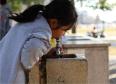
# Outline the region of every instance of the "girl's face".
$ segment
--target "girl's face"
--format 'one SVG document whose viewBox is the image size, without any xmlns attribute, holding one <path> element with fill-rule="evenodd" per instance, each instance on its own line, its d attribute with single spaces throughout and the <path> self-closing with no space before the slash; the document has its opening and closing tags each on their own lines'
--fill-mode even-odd
<svg viewBox="0 0 116 84">
<path fill-rule="evenodd" d="M 71 25 L 64 26 L 60 26 L 58 25 L 58 21 L 55 19 L 50 19 L 49 22 L 50 28 L 51 26 L 52 34 L 53 39 L 54 38 L 58 38 L 64 35 L 67 30 L 69 30 L 70 26 Z"/>
<path fill-rule="evenodd" d="M 52 37 L 54 38 L 58 38 L 64 35 L 67 30 L 69 30 L 69 27 L 71 26 L 63 26 L 58 28 L 57 26 L 57 29 L 53 29 L 52 32 Z"/>
</svg>

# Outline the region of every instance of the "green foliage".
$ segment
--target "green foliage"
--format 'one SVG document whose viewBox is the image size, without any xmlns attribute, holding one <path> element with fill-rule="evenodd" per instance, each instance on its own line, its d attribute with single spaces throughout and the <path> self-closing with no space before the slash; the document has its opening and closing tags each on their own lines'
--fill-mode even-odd
<svg viewBox="0 0 116 84">
<path fill-rule="evenodd" d="M 11 7 L 13 11 L 16 11 L 21 9 L 21 4 L 22 6 L 21 0 L 8 0 L 8 3 Z"/>
<path fill-rule="evenodd" d="M 100 1 L 93 6 L 90 6 L 96 9 L 98 8 L 104 10 L 112 10 L 112 8 L 116 6 L 116 3 L 111 4 L 107 3 L 107 0 L 98 0 Z"/>
<path fill-rule="evenodd" d="M 111 10 L 111 8 L 110 4 L 107 3 L 107 0 L 99 0 L 98 7 L 99 8 L 103 10 Z"/>
<path fill-rule="evenodd" d="M 106 1 L 108 0 L 99 0 L 98 3 L 92 4 L 93 5 L 88 5 L 88 7 L 91 7 L 95 9 L 107 10 L 111 10 L 112 8 L 116 6 L 116 3 L 110 4 Z M 92 2 L 89 0 L 78 0 L 76 1 L 81 2 L 82 5 L 84 1 L 87 1 Z"/>
<path fill-rule="evenodd" d="M 27 6 L 31 6 L 29 5 L 41 3 L 45 0 L 8 0 L 8 5 L 9 3 L 13 11 L 20 11 L 24 5 Z"/>
</svg>

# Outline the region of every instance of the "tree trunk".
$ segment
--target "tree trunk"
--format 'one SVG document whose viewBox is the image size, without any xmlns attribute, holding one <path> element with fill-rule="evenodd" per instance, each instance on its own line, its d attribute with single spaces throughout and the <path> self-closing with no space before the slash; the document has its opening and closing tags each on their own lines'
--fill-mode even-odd
<svg viewBox="0 0 116 84">
<path fill-rule="evenodd" d="M 76 26 L 73 26 L 72 31 L 73 34 L 77 33 L 76 32 Z M 74 6 L 75 1 L 74 3 L 74 0 L 71 0 Z"/>
</svg>

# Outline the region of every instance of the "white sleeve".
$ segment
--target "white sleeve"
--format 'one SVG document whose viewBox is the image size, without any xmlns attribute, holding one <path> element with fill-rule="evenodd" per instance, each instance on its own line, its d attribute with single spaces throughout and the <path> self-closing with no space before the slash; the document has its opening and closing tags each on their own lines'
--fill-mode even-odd
<svg viewBox="0 0 116 84">
<path fill-rule="evenodd" d="M 50 47 L 49 42 L 45 40 L 36 38 L 32 38 L 28 41 L 25 42 L 27 43 L 25 43 L 21 52 L 21 62 L 26 69 L 29 69 L 33 67 L 33 65 L 39 61 L 39 58 L 47 53 Z"/>
</svg>

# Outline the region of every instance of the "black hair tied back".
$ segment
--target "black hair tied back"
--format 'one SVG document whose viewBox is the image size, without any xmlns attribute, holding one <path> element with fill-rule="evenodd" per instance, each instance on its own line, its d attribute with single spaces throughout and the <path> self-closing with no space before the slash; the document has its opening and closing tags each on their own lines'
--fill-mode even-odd
<svg viewBox="0 0 116 84">
<path fill-rule="evenodd" d="M 38 14 L 40 13 L 41 14 L 43 10 L 44 12 L 45 7 L 42 5 L 34 5 L 28 8 L 29 9 L 23 10 L 25 11 L 19 14 L 13 14 L 9 16 L 9 18 L 21 23 L 29 22 L 34 21 Z"/>
</svg>

